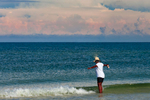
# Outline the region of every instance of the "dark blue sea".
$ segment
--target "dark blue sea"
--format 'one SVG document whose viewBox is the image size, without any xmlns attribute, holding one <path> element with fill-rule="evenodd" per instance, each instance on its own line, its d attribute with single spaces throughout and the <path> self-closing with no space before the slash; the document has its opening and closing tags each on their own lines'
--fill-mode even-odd
<svg viewBox="0 0 150 100">
<path fill-rule="evenodd" d="M 16 100 L 27 99 L 42 100 L 40 99 L 49 100 L 97 100 L 130 100 L 142 100 L 146 100 L 150 99 L 150 43 L 45 43 L 39 42 L 41 43 L 0 43 L 0 99 L 11 99 Z M 93 61 L 95 56 L 98 56 L 104 64 L 109 64 L 111 68 L 104 67 L 105 78 L 103 84 L 103 93 L 101 96 L 97 91 L 97 81 L 96 76 L 95 69 L 86 69 L 95 65 Z M 115 88 L 111 90 L 110 86 L 116 86 L 116 90 Z M 132 85 L 137 87 L 134 91 L 132 88 Z M 122 85 L 120 89 L 118 86 L 118 91 L 116 85 Z M 121 90 L 123 93 L 116 92 Z M 127 84 L 130 87 L 125 88 Z"/>
</svg>

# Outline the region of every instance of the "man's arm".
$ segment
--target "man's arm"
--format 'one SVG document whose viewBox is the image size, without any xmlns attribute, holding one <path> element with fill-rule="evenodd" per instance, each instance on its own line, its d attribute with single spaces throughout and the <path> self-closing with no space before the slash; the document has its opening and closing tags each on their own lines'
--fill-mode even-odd
<svg viewBox="0 0 150 100">
<path fill-rule="evenodd" d="M 89 69 L 91 69 L 99 66 L 96 65 L 91 67 L 87 68 Z"/>
<path fill-rule="evenodd" d="M 105 64 L 103 65 L 108 67 L 106 68 L 110 68 L 109 65 L 109 64 Z"/>
</svg>

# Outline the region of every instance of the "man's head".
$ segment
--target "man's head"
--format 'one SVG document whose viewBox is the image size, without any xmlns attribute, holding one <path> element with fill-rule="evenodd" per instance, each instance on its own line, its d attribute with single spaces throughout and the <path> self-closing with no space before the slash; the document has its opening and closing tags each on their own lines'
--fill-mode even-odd
<svg viewBox="0 0 150 100">
<path fill-rule="evenodd" d="M 94 62 L 97 63 L 101 60 L 97 57 L 96 56 Z"/>
</svg>

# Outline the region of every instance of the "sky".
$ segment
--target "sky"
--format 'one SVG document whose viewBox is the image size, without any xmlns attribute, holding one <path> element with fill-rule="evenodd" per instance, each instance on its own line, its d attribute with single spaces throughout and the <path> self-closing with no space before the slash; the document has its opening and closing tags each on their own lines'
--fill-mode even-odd
<svg viewBox="0 0 150 100">
<path fill-rule="evenodd" d="M 150 42 L 150 0 L 0 0 L 0 42 Z"/>
</svg>

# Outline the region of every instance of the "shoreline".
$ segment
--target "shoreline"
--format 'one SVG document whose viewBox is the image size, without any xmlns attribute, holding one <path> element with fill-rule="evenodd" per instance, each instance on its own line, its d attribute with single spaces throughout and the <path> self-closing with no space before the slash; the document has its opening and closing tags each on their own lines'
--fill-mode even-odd
<svg viewBox="0 0 150 100">
<path fill-rule="evenodd" d="M 104 85 L 103 88 L 103 93 L 108 93 L 117 94 L 121 94 L 136 93 L 150 93 L 150 83 L 137 83 L 133 84 L 120 84 L 108 85 Z M 97 93 L 98 93 L 98 87 L 96 86 L 93 86 L 89 87 L 77 87 L 75 88 L 79 89 L 81 88 L 86 90 L 89 91 L 93 91 Z"/>
</svg>

